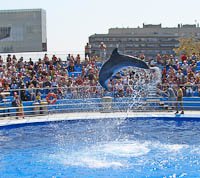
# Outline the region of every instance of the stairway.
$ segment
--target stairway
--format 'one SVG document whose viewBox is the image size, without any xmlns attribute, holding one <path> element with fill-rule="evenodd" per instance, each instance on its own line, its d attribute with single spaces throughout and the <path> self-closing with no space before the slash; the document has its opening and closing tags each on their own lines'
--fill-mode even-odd
<svg viewBox="0 0 200 178">
<path fill-rule="evenodd" d="M 153 98 L 151 97 L 155 98 L 153 97 L 158 97 L 157 92 L 157 86 L 153 84 L 154 85 L 149 86 L 148 90 L 148 94 L 147 97 Z"/>
</svg>

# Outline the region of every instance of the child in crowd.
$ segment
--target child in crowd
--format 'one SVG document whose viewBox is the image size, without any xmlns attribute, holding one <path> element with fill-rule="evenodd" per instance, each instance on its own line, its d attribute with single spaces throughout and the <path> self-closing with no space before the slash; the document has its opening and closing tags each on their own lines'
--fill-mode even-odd
<svg viewBox="0 0 200 178">
<path fill-rule="evenodd" d="M 36 96 L 36 101 L 39 103 L 41 103 L 41 95 L 39 91 Z"/>
</svg>

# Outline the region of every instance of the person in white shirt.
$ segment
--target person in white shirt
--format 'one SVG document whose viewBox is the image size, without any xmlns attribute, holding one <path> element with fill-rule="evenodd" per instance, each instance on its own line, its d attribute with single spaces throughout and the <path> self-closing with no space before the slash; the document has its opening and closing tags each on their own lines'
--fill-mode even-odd
<svg viewBox="0 0 200 178">
<path fill-rule="evenodd" d="M 88 42 L 85 47 L 85 59 L 87 56 L 90 60 L 91 54 L 91 46 Z"/>
<path fill-rule="evenodd" d="M 100 58 L 104 60 L 106 59 L 106 46 L 102 41 L 99 47 L 100 47 Z"/>
</svg>

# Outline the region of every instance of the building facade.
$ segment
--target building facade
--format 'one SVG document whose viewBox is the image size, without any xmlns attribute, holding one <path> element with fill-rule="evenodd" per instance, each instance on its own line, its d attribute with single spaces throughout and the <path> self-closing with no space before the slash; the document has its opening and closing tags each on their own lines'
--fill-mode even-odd
<svg viewBox="0 0 200 178">
<path fill-rule="evenodd" d="M 200 40 L 200 30 L 199 25 L 185 25 L 179 24 L 178 27 L 168 28 L 162 28 L 161 24 L 155 25 L 150 24 L 146 25 L 144 23 L 142 28 L 110 28 L 108 34 L 94 34 L 89 37 L 89 42 L 92 47 L 92 51 L 93 55 L 99 55 L 99 46 L 102 41 L 107 47 L 107 58 L 111 54 L 114 48 L 118 47 L 119 51 L 122 53 L 131 55 L 136 56 L 143 54 L 148 57 L 155 57 L 158 53 L 163 55 L 164 54 L 172 54 L 174 53 L 173 49 L 179 46 L 179 38 L 188 37 L 193 37 Z"/>
<path fill-rule="evenodd" d="M 46 25 L 46 11 L 42 9 L 23 9 L 21 10 L 0 10 L 0 53 L 7 53 L 28 52 L 32 52 L 47 51 L 47 46 Z"/>
</svg>

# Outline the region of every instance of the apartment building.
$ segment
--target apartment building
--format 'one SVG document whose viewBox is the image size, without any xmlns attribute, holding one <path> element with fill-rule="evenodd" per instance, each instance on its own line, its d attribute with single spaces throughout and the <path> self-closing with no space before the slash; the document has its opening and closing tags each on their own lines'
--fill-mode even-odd
<svg viewBox="0 0 200 178">
<path fill-rule="evenodd" d="M 198 24 L 180 24 L 176 27 L 165 27 L 163 28 L 161 24 L 156 25 L 150 24 L 143 24 L 142 28 L 139 27 L 135 28 L 113 28 L 109 29 L 108 34 L 94 34 L 89 37 L 89 42 L 92 47 L 92 51 L 93 55 L 99 55 L 99 46 L 101 42 L 104 42 L 107 47 L 107 58 L 111 54 L 112 50 L 117 47 L 121 53 L 137 56 L 143 54 L 148 57 L 155 57 L 158 53 L 162 54 L 172 54 L 174 53 L 173 49 L 179 46 L 179 38 L 188 37 L 193 37 L 200 40 L 200 29 Z"/>
</svg>

